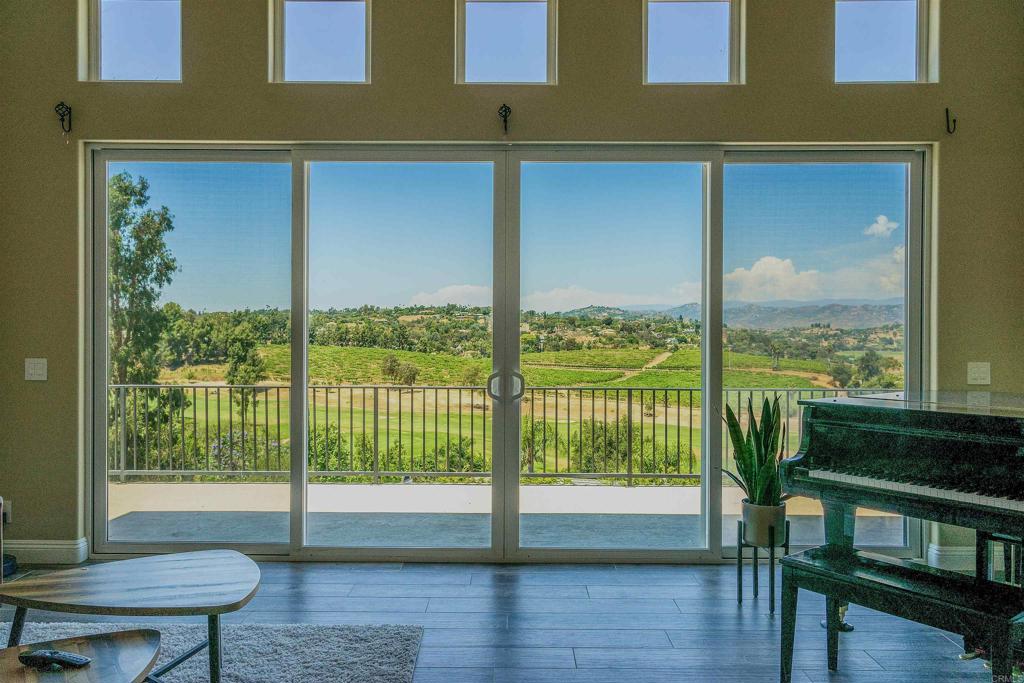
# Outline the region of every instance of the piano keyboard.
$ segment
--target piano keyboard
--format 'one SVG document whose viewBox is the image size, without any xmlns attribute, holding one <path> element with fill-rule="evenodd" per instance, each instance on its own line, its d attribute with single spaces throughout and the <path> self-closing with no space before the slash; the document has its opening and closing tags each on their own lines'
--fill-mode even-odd
<svg viewBox="0 0 1024 683">
<path fill-rule="evenodd" d="M 907 494 L 924 496 L 940 501 L 964 503 L 993 508 L 1003 511 L 1013 511 L 1024 512 L 1024 500 L 1016 500 L 1008 498 L 989 496 L 980 493 L 941 488 L 904 482 L 899 482 L 821 469 L 809 469 L 807 475 L 811 478 L 849 484 L 903 495 Z"/>
</svg>

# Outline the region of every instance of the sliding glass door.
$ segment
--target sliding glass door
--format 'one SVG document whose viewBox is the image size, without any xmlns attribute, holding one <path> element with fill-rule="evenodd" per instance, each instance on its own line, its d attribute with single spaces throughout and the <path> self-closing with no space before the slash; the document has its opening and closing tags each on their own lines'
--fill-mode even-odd
<svg viewBox="0 0 1024 683">
<path fill-rule="evenodd" d="M 703 441 L 701 300 L 707 164 L 664 154 L 524 154 L 518 165 L 519 193 L 519 362 L 526 390 L 519 404 L 518 543 L 523 550 L 673 551 L 706 548 Z"/>
<path fill-rule="evenodd" d="M 901 153 L 771 154 L 727 154 L 724 171 L 723 296 L 723 398 L 746 425 L 751 415 L 759 418 L 765 400 L 778 400 L 787 429 L 787 452 L 792 455 L 799 449 L 801 433 L 800 400 L 851 396 L 920 387 L 920 352 L 908 339 L 920 339 L 921 311 L 914 284 L 922 259 L 918 229 L 921 206 L 919 156 Z M 858 510 L 855 542 L 862 547 L 914 554 L 920 549 L 919 525 L 900 516 L 862 509 Z M 825 543 L 820 501 L 796 498 L 786 502 L 793 547 Z M 722 482 L 723 546 L 735 547 L 742 494 L 727 478 Z M 734 467 L 730 441 L 723 435 L 723 468 Z"/>
<path fill-rule="evenodd" d="M 290 315 L 291 169 L 288 156 L 277 153 L 181 153 L 111 152 L 97 155 L 95 166 L 95 365 L 93 434 L 97 448 L 95 538 L 144 550 L 162 550 L 178 545 L 237 544 L 255 548 L 289 543 L 289 462 L 298 449 L 287 420 L 290 392 Z"/>
<path fill-rule="evenodd" d="M 357 155 L 346 160 L 308 160 L 308 459 L 305 530 L 307 546 L 342 548 L 492 548 L 495 409 L 484 385 L 494 369 L 493 328 L 493 283 L 495 162 L 488 160 L 445 160 L 443 155 L 382 161 L 380 157 Z"/>
<path fill-rule="evenodd" d="M 732 460 L 719 423 L 726 402 L 749 416 L 748 399 L 780 398 L 797 448 L 799 399 L 922 385 L 925 319 L 924 160 L 922 151 L 755 152 L 722 148 L 608 147 L 373 146 L 253 150 L 132 148 L 94 147 L 90 435 L 94 470 L 93 548 L 98 552 L 151 552 L 225 546 L 301 559 L 673 561 L 719 560 L 734 545 L 738 496 L 721 478 Z M 917 526 L 902 518 L 863 512 L 858 542 L 904 554 L 916 551 Z M 793 501 L 794 545 L 821 542 L 820 510 L 815 502 Z"/>
</svg>

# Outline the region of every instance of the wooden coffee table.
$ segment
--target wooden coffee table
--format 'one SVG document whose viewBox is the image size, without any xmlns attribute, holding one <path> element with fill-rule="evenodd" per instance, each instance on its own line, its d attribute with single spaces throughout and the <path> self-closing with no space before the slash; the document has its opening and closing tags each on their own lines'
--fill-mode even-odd
<svg viewBox="0 0 1024 683">
<path fill-rule="evenodd" d="M 160 683 L 159 677 L 208 647 L 211 683 L 219 683 L 222 663 L 220 615 L 238 610 L 245 606 L 257 592 L 260 581 L 260 570 L 254 562 L 240 553 L 228 549 L 157 556 L 111 562 L 60 571 L 0 585 L 0 601 L 17 607 L 10 634 L 9 648 L 19 644 L 28 608 L 79 614 L 168 617 L 205 615 L 208 619 L 208 639 L 149 674 L 147 681 Z"/>
<path fill-rule="evenodd" d="M 127 631 L 83 636 L 54 641 L 42 642 L 0 650 L 0 681 L 10 683 L 140 683 L 152 669 L 160 652 L 160 633 L 152 628 Z M 88 665 L 80 669 L 68 668 L 60 672 L 41 672 L 21 664 L 17 657 L 21 652 L 39 649 L 53 649 L 81 654 L 94 660 Z"/>
</svg>

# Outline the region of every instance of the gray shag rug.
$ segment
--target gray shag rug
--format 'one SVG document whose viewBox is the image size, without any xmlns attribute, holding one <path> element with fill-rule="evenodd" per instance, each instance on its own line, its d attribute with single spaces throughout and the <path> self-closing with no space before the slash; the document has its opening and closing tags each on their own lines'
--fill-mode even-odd
<svg viewBox="0 0 1024 683">
<path fill-rule="evenodd" d="M 311 681 L 329 681 L 341 683 L 411 683 L 422 634 L 420 626 L 375 626 L 224 624 L 222 628 L 223 662 L 222 683 L 295 683 Z M 61 639 L 81 635 L 138 628 L 152 628 L 161 632 L 161 651 L 157 667 L 206 638 L 206 624 L 151 623 L 147 624 L 112 623 L 30 623 L 26 624 L 22 640 L 23 644 Z M 205 683 L 209 680 L 207 652 L 205 650 L 161 678 L 168 683 Z M 2 628 L 5 642 L 7 628 Z"/>
</svg>

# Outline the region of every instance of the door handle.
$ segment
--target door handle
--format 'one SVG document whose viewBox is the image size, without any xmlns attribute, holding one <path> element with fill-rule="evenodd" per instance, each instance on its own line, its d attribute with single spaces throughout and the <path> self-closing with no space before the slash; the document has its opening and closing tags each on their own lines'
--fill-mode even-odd
<svg viewBox="0 0 1024 683">
<path fill-rule="evenodd" d="M 522 374 L 516 370 L 510 373 L 511 377 L 515 383 L 515 388 L 511 397 L 511 401 L 518 401 L 525 395 L 525 380 Z"/>
<path fill-rule="evenodd" d="M 497 381 L 500 385 L 500 373 L 495 372 L 488 376 L 486 387 L 486 392 L 491 399 L 496 401 L 500 399 L 500 395 L 494 388 Z"/>
</svg>

